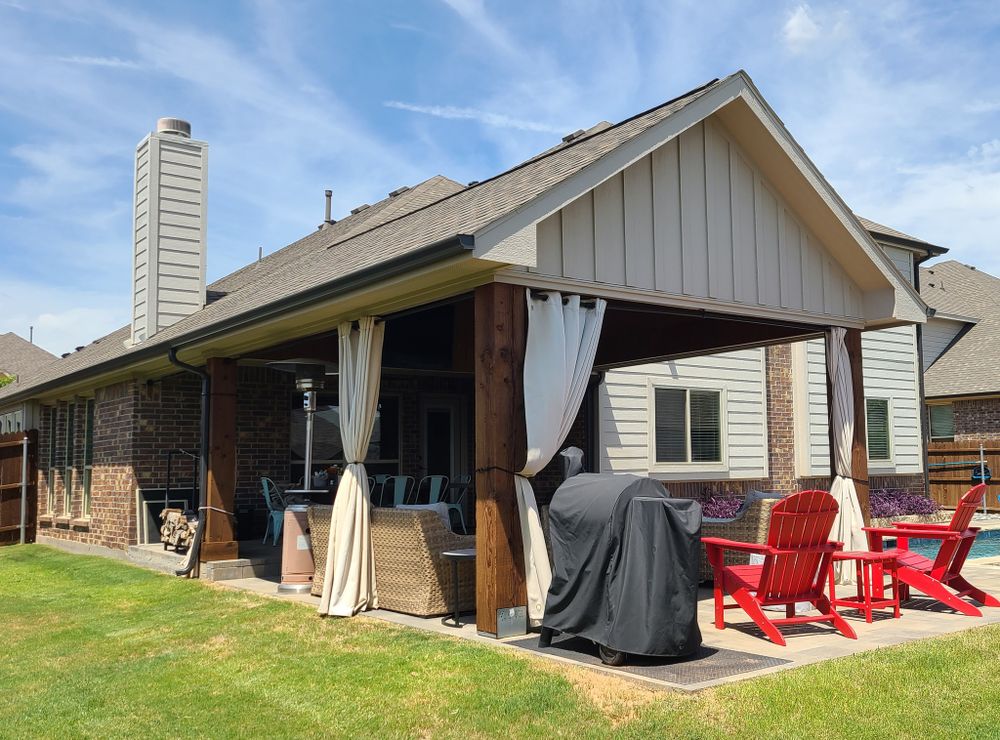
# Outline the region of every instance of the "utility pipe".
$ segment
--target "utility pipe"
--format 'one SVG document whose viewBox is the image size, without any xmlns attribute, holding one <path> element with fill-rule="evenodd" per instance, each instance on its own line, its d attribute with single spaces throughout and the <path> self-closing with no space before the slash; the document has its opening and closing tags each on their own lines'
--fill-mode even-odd
<svg viewBox="0 0 1000 740">
<path fill-rule="evenodd" d="M 25 544 L 26 538 L 26 529 L 27 521 L 26 517 L 27 499 L 28 473 L 29 436 L 25 433 L 22 443 L 21 495 L 20 514 L 20 536 L 19 541 L 21 545 Z"/>
</svg>

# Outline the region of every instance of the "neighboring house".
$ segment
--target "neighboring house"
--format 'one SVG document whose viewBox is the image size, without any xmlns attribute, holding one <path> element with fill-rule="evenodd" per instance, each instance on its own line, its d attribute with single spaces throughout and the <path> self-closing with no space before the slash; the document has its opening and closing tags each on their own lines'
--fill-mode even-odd
<svg viewBox="0 0 1000 740">
<path fill-rule="evenodd" d="M 606 374 L 600 405 L 602 469 L 649 475 L 665 480 L 675 494 L 685 495 L 765 489 L 787 492 L 805 487 L 826 485 L 830 468 L 824 340 L 814 340 L 613 370 Z M 872 488 L 900 488 L 926 492 L 918 341 L 919 326 L 912 325 L 867 332 L 862 336 L 870 477 Z M 946 250 L 866 219 L 858 218 L 901 275 L 910 284 L 915 286 L 918 264 Z M 687 414 L 687 423 L 674 423 Z"/>
<path fill-rule="evenodd" d="M 27 383 L 34 374 L 38 372 L 46 365 L 56 360 L 55 356 L 12 332 L 0 334 L 0 377 L 3 381 L 0 385 L 9 385 L 13 387 Z M 34 427 L 38 421 L 32 416 L 33 405 L 23 405 L 17 408 L 0 410 L 0 434 Z"/>
<path fill-rule="evenodd" d="M 921 269 L 921 295 L 933 312 L 924 329 L 923 356 L 924 380 L 931 441 L 1000 441 L 1000 278 L 950 259 Z"/>
<path fill-rule="evenodd" d="M 501 174 L 466 186 L 438 176 L 365 207 L 212 284 L 205 285 L 207 144 L 192 139 L 186 123 L 167 119 L 136 148 L 134 222 L 133 280 L 130 324 L 45 367 L 26 384 L 0 389 L 0 412 L 25 402 L 37 409 L 39 421 L 39 536 L 125 549 L 148 531 L 145 505 L 163 498 L 169 449 L 206 450 L 208 513 L 202 559 L 227 560 L 264 520 L 260 476 L 294 484 L 302 475 L 301 399 L 292 376 L 269 364 L 305 359 L 339 370 L 337 328 L 365 316 L 379 316 L 386 326 L 377 424 L 365 461 L 370 473 L 476 475 L 478 630 L 496 635 L 498 610 L 527 604 L 516 573 L 523 570 L 514 475 L 525 463 L 522 373 L 529 291 L 556 291 L 608 301 L 588 394 L 566 440 L 592 451 L 609 434 L 647 437 L 648 385 L 633 392 L 616 430 L 598 429 L 601 372 L 607 385 L 637 364 L 690 367 L 699 357 L 735 352 L 759 379 L 726 388 L 726 410 L 735 420 L 722 431 L 701 423 L 720 400 L 699 390 L 661 394 L 665 429 L 681 429 L 683 444 L 664 444 L 666 458 L 710 456 L 725 448 L 730 469 L 746 476 L 776 475 L 778 456 L 791 479 L 794 435 L 790 344 L 844 330 L 848 353 L 859 354 L 863 332 L 922 324 L 927 310 L 919 295 L 805 155 L 745 73 L 737 72 L 617 124 L 595 126 Z M 320 465 L 344 462 L 334 429 L 339 419 L 335 379 L 323 377 L 317 455 Z M 767 387 L 777 389 L 768 422 L 737 424 L 742 409 L 767 404 Z M 552 463 L 531 482 L 543 503 L 558 482 L 558 464 Z M 863 457 L 856 454 L 851 473 L 862 487 L 869 474 Z M 854 407 L 863 408 L 862 377 L 854 371 Z"/>
</svg>

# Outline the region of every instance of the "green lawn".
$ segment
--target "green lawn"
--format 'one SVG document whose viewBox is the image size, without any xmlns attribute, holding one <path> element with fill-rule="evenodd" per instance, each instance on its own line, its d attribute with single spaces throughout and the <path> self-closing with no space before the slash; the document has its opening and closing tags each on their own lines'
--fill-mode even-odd
<svg viewBox="0 0 1000 740">
<path fill-rule="evenodd" d="M 507 651 L 403 629 L 368 619 L 320 620 L 313 609 L 161 575 L 105 559 L 70 555 L 40 546 L 0 548 L 0 737 L 380 736 L 387 737 L 649 736 L 716 737 L 932 737 L 953 735 L 996 737 L 1000 734 L 1000 702 L 996 699 L 1000 628 L 984 627 L 953 636 L 812 666 L 692 695 L 650 691 L 594 672 L 516 656 Z"/>
</svg>

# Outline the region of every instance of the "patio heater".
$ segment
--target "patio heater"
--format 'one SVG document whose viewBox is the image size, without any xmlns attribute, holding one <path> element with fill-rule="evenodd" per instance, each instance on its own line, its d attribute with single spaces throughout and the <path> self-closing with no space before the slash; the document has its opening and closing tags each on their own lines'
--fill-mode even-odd
<svg viewBox="0 0 1000 740">
<path fill-rule="evenodd" d="M 317 393 L 325 388 L 325 379 L 327 372 L 327 365 L 321 361 L 305 359 L 292 359 L 268 363 L 269 367 L 284 372 L 292 373 L 295 377 L 296 389 L 304 393 L 303 402 L 303 408 L 305 412 L 306 432 L 304 459 L 303 489 L 311 489 L 312 485 L 313 440 L 314 416 L 317 409 Z"/>
<path fill-rule="evenodd" d="M 278 587 L 278 593 L 305 593 L 311 590 L 311 583 L 315 569 L 312 554 L 307 521 L 308 506 L 304 503 L 287 504 L 284 515 L 281 568 L 281 581 Z M 300 493 L 305 496 L 310 496 L 312 485 L 313 439 L 314 417 L 317 407 L 317 392 L 325 387 L 326 365 L 320 361 L 308 360 L 289 360 L 269 363 L 270 367 L 280 371 L 294 373 L 296 389 L 304 393 L 303 406 L 306 418 L 306 433 L 304 457 L 303 489 Z"/>
</svg>

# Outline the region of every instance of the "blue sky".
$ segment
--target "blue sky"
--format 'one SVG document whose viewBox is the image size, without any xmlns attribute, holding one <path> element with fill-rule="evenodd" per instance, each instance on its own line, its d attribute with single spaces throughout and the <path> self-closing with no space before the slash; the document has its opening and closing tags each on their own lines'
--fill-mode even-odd
<svg viewBox="0 0 1000 740">
<path fill-rule="evenodd" d="M 951 249 L 953 257 L 1000 275 L 1000 6 L 996 2 L 766 3 L 430 0 L 398 2 L 220 2 L 120 3 L 0 0 L 0 332 L 34 330 L 37 343 L 61 353 L 129 322 L 131 172 L 135 145 L 163 115 L 191 120 L 195 137 L 210 142 L 208 278 L 216 278 L 309 232 L 322 220 L 323 188 L 334 189 L 334 216 L 439 173 L 463 181 L 486 178 L 557 142 L 561 135 L 604 119 L 615 122 L 738 68 L 745 69 L 822 172 L 856 212 Z"/>
</svg>

